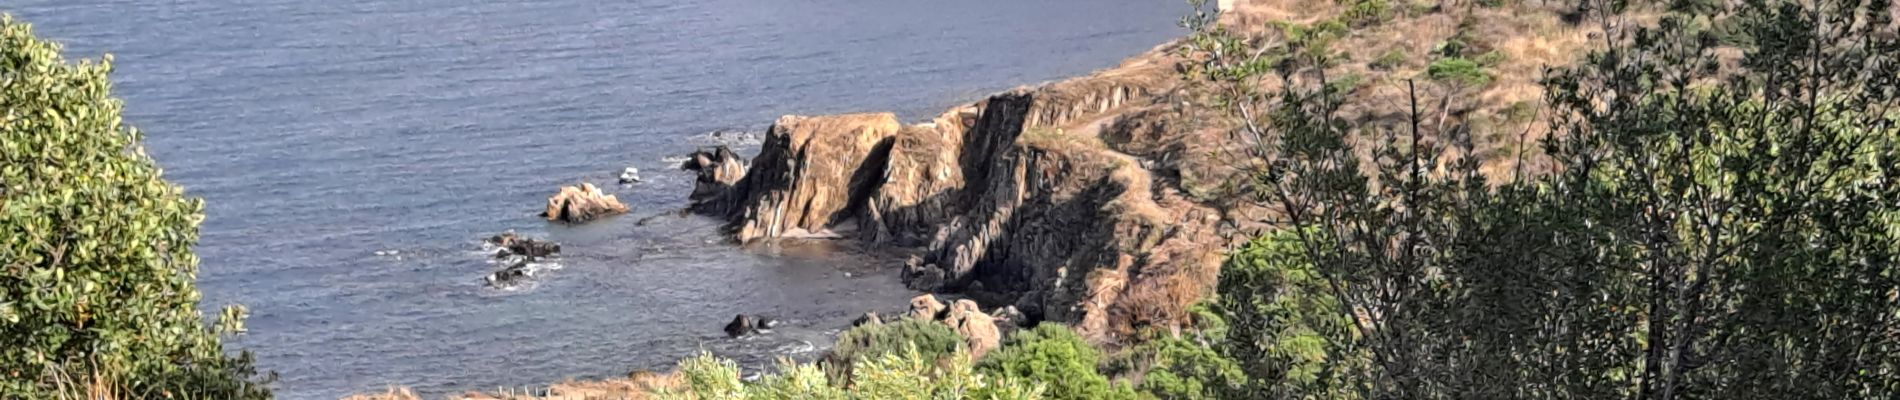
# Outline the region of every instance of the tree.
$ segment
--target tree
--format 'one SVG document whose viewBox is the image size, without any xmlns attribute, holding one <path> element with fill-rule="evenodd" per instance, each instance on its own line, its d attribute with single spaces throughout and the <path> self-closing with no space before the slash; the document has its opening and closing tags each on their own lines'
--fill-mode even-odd
<svg viewBox="0 0 1900 400">
<path fill-rule="evenodd" d="M 1288 251 L 1263 252 L 1265 266 L 1224 271 L 1219 295 L 1230 320 L 1226 349 L 1269 349 L 1291 330 L 1314 321 L 1345 321 L 1337 329 L 1307 330 L 1329 354 L 1365 354 L 1363 369 L 1347 364 L 1313 387 L 1274 383 L 1295 367 L 1248 361 L 1246 353 L 1228 350 L 1260 384 L 1246 398 L 1893 398 L 1900 387 L 1900 188 L 1900 103 L 1900 45 L 1886 0 L 1750 1 L 1716 13 L 1749 40 L 1723 40 L 1689 15 L 1666 15 L 1653 27 L 1606 28 L 1605 48 L 1547 77 L 1549 127 L 1541 154 L 1551 167 L 1497 180 L 1482 174 L 1468 143 L 1445 139 L 1464 129 L 1444 112 L 1426 117 L 1414 86 L 1404 121 L 1394 124 L 1349 120 L 1338 113 L 1346 99 L 1327 88 L 1331 53 L 1309 41 L 1239 40 L 1206 25 L 1189 44 L 1194 61 L 1187 73 L 1239 127 L 1234 133 L 1252 174 L 1237 185 L 1276 213 Z M 1622 12 L 1629 2 L 1594 2 L 1587 8 L 1609 16 Z M 1286 277 L 1309 263 L 1311 281 Z M 1261 68 L 1263 55 L 1283 58 Z"/>
<path fill-rule="evenodd" d="M 114 393 L 137 398 L 245 398 L 269 396 L 264 385 L 252 381 L 248 355 L 225 356 L 217 333 L 205 327 L 194 282 L 198 261 L 191 251 L 202 216 L 202 201 L 184 196 L 180 188 L 164 180 L 158 167 L 142 151 L 139 131 L 121 124 L 121 102 L 110 95 L 110 56 L 101 62 L 66 63 L 57 45 L 34 38 L 29 25 L 0 15 L 0 392 L 31 398 L 84 393 L 94 397 Z"/>
</svg>

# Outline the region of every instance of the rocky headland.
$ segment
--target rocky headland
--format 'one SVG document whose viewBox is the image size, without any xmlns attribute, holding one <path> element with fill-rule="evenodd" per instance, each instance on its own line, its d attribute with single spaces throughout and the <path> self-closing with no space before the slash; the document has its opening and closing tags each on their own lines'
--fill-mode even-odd
<svg viewBox="0 0 1900 400">
<path fill-rule="evenodd" d="M 1013 90 L 949 110 L 928 121 L 905 125 L 890 113 L 781 117 L 769 128 L 758 155 L 747 161 L 723 147 L 700 150 L 684 166 L 700 175 L 691 197 L 695 211 L 725 219 L 733 239 L 743 242 L 792 238 L 854 238 L 871 245 L 907 248 L 916 254 L 902 269 L 907 286 L 924 291 L 961 294 L 989 308 L 1015 307 L 1029 319 L 1070 323 L 1094 338 L 1111 341 L 1144 328 L 1171 328 L 1181 323 L 1187 307 L 1211 287 L 1218 269 L 1222 213 L 1216 206 L 1191 199 L 1182 188 L 1183 176 L 1205 175 L 1212 166 L 1192 153 L 1207 150 L 1201 139 L 1172 104 L 1178 82 L 1167 44 L 1114 68 L 1078 78 Z"/>
</svg>

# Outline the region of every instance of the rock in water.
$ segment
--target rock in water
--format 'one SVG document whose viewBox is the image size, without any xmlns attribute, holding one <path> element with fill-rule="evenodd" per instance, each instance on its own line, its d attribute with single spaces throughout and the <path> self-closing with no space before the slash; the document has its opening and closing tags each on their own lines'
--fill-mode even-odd
<svg viewBox="0 0 1900 400">
<path fill-rule="evenodd" d="M 780 323 L 779 319 L 763 316 L 758 316 L 754 318 L 754 331 L 767 331 L 776 328 Z"/>
<path fill-rule="evenodd" d="M 524 237 L 511 232 L 507 232 L 489 238 L 486 242 L 497 248 L 496 257 L 522 256 L 532 260 L 557 255 L 560 251 L 560 245 L 555 242 Z"/>
<path fill-rule="evenodd" d="M 698 149 L 680 166 L 684 170 L 697 172 L 694 190 L 689 196 L 690 208 L 696 212 L 723 217 L 727 213 L 735 209 L 740 195 L 736 193 L 736 189 L 747 171 L 745 162 L 728 147 L 723 145 L 708 149 Z"/>
<path fill-rule="evenodd" d="M 756 323 L 751 317 L 741 314 L 739 314 L 730 322 L 724 327 L 724 331 L 732 338 L 743 336 L 756 330 Z"/>
<path fill-rule="evenodd" d="M 618 201 L 614 195 L 606 194 L 592 184 L 583 183 L 575 186 L 564 187 L 556 194 L 548 199 L 546 210 L 543 214 L 548 220 L 572 223 L 584 223 L 604 216 L 624 213 L 628 211 L 628 207 Z"/>
<path fill-rule="evenodd" d="M 639 170 L 635 167 L 627 167 L 619 177 L 619 182 L 623 184 L 629 184 L 641 182 L 642 180 L 639 175 Z"/>
<path fill-rule="evenodd" d="M 505 288 L 514 286 L 519 284 L 533 276 L 533 269 L 529 266 L 527 261 L 523 259 L 499 271 L 493 273 L 486 277 L 485 279 L 489 286 L 496 288 Z"/>
</svg>

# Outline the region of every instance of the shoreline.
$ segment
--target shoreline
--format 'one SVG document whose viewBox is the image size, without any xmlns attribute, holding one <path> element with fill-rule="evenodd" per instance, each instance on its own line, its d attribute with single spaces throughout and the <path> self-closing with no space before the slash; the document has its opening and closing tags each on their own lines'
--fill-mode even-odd
<svg viewBox="0 0 1900 400">
<path fill-rule="evenodd" d="M 997 156 L 983 157 L 971 153 L 970 162 L 1016 158 L 1017 151 L 1054 154 L 1073 153 L 1079 159 L 1089 159 L 1097 168 L 1115 160 L 1129 160 L 1134 157 L 1106 147 L 1092 149 L 1069 146 L 1056 138 L 1022 134 L 1027 130 L 1060 129 L 1068 125 L 1084 124 L 1097 129 L 1085 129 L 1089 135 L 1099 135 L 1104 125 L 1150 104 L 1134 105 L 1140 102 L 1148 102 L 1172 87 L 1164 79 L 1170 51 L 1181 39 L 1173 39 L 1127 58 L 1116 65 L 1081 76 L 1016 87 L 973 102 L 962 103 L 926 121 L 897 125 L 894 114 L 883 120 L 885 131 L 876 133 L 885 144 L 884 154 L 899 154 L 888 160 L 865 160 L 872 149 L 863 147 L 850 167 L 854 170 L 863 169 L 866 162 L 881 163 L 890 168 L 914 167 L 955 175 L 947 170 L 959 167 L 958 160 L 933 153 L 933 161 L 901 155 L 912 148 L 894 149 L 902 139 L 907 146 L 943 145 L 945 141 L 991 141 Z M 920 287 L 914 281 L 922 254 L 943 253 L 944 244 L 921 240 L 919 232 L 932 225 L 948 230 L 955 222 L 949 214 L 978 208 L 973 204 L 932 203 L 938 209 L 901 217 L 910 210 L 872 217 L 857 214 L 872 209 L 870 196 L 882 195 L 878 213 L 917 205 L 896 203 L 917 196 L 908 186 L 919 183 L 897 179 L 879 183 L 880 192 L 842 190 L 850 179 L 827 181 L 824 187 L 857 198 L 844 200 L 835 210 L 852 216 L 816 225 L 809 231 L 777 224 L 785 219 L 769 221 L 737 211 L 741 207 L 772 207 L 782 195 L 765 195 L 750 199 L 725 198 L 727 209 L 709 209 L 706 205 L 720 201 L 700 198 L 709 182 L 738 185 L 748 177 L 751 184 L 773 186 L 783 183 L 754 177 L 771 175 L 770 167 L 762 170 L 758 158 L 769 151 L 783 151 L 790 142 L 783 140 L 789 133 L 787 116 L 766 129 L 764 143 L 745 147 L 756 148 L 760 153 L 749 159 L 720 160 L 745 166 L 744 177 L 717 177 L 717 167 L 696 170 L 700 176 L 689 208 L 699 214 L 726 221 L 734 246 L 746 247 L 748 252 L 756 252 L 764 246 L 774 247 L 841 246 L 869 258 L 868 263 L 891 262 L 909 255 L 912 261 L 897 265 L 867 265 L 876 276 L 888 273 L 887 268 L 899 268 L 899 281 L 923 292 L 950 295 L 944 299 L 975 298 L 986 309 L 1005 307 L 995 302 L 996 292 Z M 664 385 L 671 374 L 637 370 L 628 377 L 591 380 L 568 379 L 534 389 L 553 398 L 585 398 L 643 393 Z M 986 113 L 991 103 L 1010 96 L 1042 96 L 1050 100 L 1018 102 L 1009 115 Z M 862 123 L 847 123 L 804 130 L 813 137 L 848 135 L 863 128 Z M 352 395 L 346 399 L 407 399 L 420 398 L 406 388 L 391 387 L 383 393 Z M 521 398 L 522 393 L 488 393 L 470 392 L 454 398 L 479 399 Z M 738 226 L 749 224 L 772 227 L 746 238 Z M 1118 184 L 1144 189 L 1148 186 L 1117 173 Z M 1104 209 L 1110 219 L 1131 219 L 1130 211 Z M 702 152 L 716 153 L 727 144 L 701 146 Z M 1109 196 L 1095 201 L 1133 200 L 1135 196 Z M 730 187 L 712 188 L 723 196 L 736 196 Z M 1105 310 L 1094 310 L 1098 327 L 1106 319 Z M 908 230 L 909 239 L 899 238 L 893 228 Z M 980 128 L 983 123 L 998 124 L 993 120 L 1009 120 L 989 129 Z M 968 196 L 974 198 L 976 189 L 955 188 Z M 797 118 L 832 119 L 839 115 L 823 115 Z M 1097 183 L 1077 181 L 1068 186 L 1092 186 Z M 916 171 L 883 171 L 894 176 Z M 903 309 L 904 305 L 895 304 L 885 310 Z M 1152 215 L 1132 215 L 1133 219 L 1148 218 Z M 1125 263 L 1118 268 L 1124 271 L 1132 265 Z M 1089 178 L 1107 178 L 1101 174 L 1092 174 Z M 1067 324 L 1085 322 L 1078 320 L 1064 320 Z M 1102 153 L 1116 152 L 1119 156 Z"/>
</svg>

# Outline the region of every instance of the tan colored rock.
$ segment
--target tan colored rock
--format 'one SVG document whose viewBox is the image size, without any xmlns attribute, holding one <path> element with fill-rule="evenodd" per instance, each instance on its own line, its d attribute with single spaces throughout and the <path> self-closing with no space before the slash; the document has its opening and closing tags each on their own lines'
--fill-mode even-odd
<svg viewBox="0 0 1900 400">
<path fill-rule="evenodd" d="M 937 300 L 935 296 L 930 294 L 924 294 L 915 297 L 910 300 L 910 308 L 907 315 L 913 319 L 924 320 L 936 320 L 938 316 L 942 314 L 946 306 Z"/>
<path fill-rule="evenodd" d="M 881 166 L 867 165 L 866 160 L 883 160 L 890 149 L 890 139 L 901 127 L 892 113 L 877 113 L 809 117 L 799 116 L 782 116 L 768 131 L 759 156 L 755 158 L 738 189 L 743 196 L 733 217 L 737 239 L 743 242 L 759 238 L 816 235 L 851 217 L 853 207 L 861 206 L 882 170 Z"/>
<path fill-rule="evenodd" d="M 1000 345 L 1001 333 L 993 317 L 981 311 L 976 302 L 966 299 L 955 302 L 950 308 L 942 321 L 966 339 L 966 344 L 974 357 L 980 357 L 990 351 L 995 349 Z"/>
<path fill-rule="evenodd" d="M 558 193 L 548 199 L 543 216 L 549 220 L 573 223 L 584 223 L 605 216 L 628 212 L 628 207 L 618 201 L 614 195 L 605 193 L 590 183 L 582 183 L 578 185 L 563 187 Z"/>
<path fill-rule="evenodd" d="M 958 161 L 963 134 L 959 125 L 947 125 L 943 123 L 915 125 L 903 128 L 896 136 L 884 168 L 861 216 L 861 238 L 870 243 L 909 246 L 925 244 L 938 227 L 959 212 L 960 191 L 964 184 L 963 173 Z M 866 162 L 875 164 L 876 160 Z"/>
</svg>

